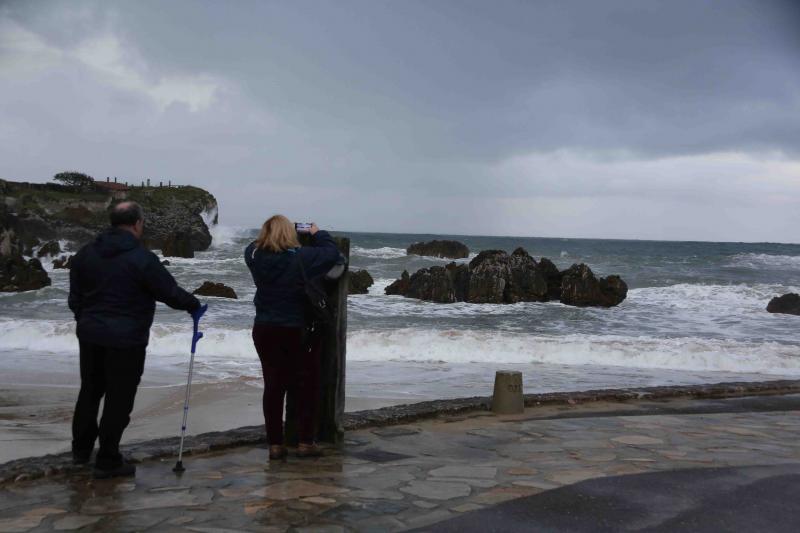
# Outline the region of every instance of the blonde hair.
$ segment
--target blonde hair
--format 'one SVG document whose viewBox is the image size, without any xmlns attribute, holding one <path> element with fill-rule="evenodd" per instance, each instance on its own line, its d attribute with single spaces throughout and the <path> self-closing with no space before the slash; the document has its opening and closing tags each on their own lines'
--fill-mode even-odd
<svg viewBox="0 0 800 533">
<path fill-rule="evenodd" d="M 288 218 L 279 214 L 273 216 L 266 220 L 262 226 L 260 233 L 255 242 L 257 247 L 263 249 L 273 252 L 281 252 L 291 248 L 295 248 L 300 246 L 295 228 Z"/>
</svg>

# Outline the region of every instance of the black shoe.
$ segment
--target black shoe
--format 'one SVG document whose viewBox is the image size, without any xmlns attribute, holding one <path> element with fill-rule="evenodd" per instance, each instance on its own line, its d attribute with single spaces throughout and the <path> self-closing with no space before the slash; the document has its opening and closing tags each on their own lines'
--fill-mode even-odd
<svg viewBox="0 0 800 533">
<path fill-rule="evenodd" d="M 122 477 L 135 476 L 136 466 L 129 463 L 124 462 L 119 465 L 108 469 L 99 467 L 96 465 L 93 470 L 93 479 L 105 479 L 117 477 Z"/>
<path fill-rule="evenodd" d="M 72 461 L 73 465 L 84 465 L 89 463 L 91 456 L 91 452 L 87 453 L 80 453 L 72 452 Z"/>
</svg>

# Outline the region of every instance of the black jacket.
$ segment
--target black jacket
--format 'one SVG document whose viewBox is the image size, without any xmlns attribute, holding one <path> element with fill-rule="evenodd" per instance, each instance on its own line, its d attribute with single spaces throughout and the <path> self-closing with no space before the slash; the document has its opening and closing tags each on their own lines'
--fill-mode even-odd
<svg viewBox="0 0 800 533">
<path fill-rule="evenodd" d="M 257 289 L 254 299 L 256 310 L 255 322 L 288 327 L 302 327 L 306 324 L 305 315 L 306 296 L 303 287 L 303 280 L 298 261 L 302 261 L 307 277 L 312 278 L 325 274 L 335 265 L 340 253 L 330 234 L 320 229 L 312 238 L 312 245 L 275 253 L 257 248 L 254 242 L 247 246 L 244 253 L 245 261 L 251 273 Z"/>
<path fill-rule="evenodd" d="M 77 322 L 77 335 L 81 341 L 112 347 L 125 347 L 148 344 L 149 332 L 154 316 L 156 299 L 173 308 L 192 312 L 201 305 L 196 298 L 178 286 L 175 280 L 161 263 L 156 255 L 140 245 L 139 241 L 128 231 L 112 228 L 100 234 L 95 241 L 83 247 L 74 257 L 70 272 L 70 289 L 68 302 Z"/>
</svg>

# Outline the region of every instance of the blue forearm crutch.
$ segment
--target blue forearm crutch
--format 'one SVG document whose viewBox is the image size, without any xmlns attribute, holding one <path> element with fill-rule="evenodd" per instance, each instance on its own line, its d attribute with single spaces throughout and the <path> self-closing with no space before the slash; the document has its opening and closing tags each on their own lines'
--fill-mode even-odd
<svg viewBox="0 0 800 533">
<path fill-rule="evenodd" d="M 203 333 L 199 329 L 199 322 L 209 307 L 205 304 L 192 313 L 193 325 L 193 333 L 191 347 L 191 352 L 187 383 L 181 428 L 181 435 L 178 459 L 173 471 L 176 473 L 182 473 L 185 469 L 182 463 L 182 455 L 186 430 L 189 406 L 190 392 L 192 380 L 194 358 L 197 344 L 199 340 L 203 337 Z"/>
</svg>

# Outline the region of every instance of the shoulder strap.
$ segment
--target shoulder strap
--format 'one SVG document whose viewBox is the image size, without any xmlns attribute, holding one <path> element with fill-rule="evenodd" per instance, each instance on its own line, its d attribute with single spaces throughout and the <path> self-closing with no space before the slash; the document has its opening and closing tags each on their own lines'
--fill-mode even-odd
<svg viewBox="0 0 800 533">
<path fill-rule="evenodd" d="M 299 267 L 303 280 L 304 284 L 308 284 L 308 279 L 304 268 L 302 258 L 299 252 L 300 251 L 296 252 L 296 261 L 299 265 Z"/>
</svg>

